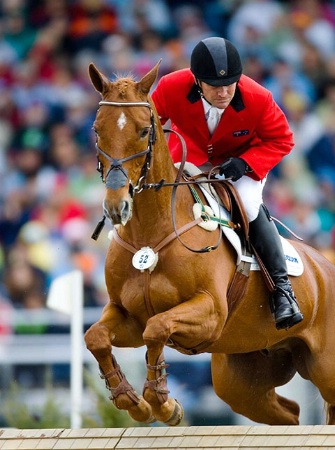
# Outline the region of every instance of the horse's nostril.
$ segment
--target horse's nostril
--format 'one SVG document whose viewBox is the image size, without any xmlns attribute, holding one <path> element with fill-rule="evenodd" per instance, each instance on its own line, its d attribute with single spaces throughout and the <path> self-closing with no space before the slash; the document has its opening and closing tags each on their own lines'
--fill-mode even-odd
<svg viewBox="0 0 335 450">
<path fill-rule="evenodd" d="M 131 215 L 131 211 L 132 209 L 131 204 L 131 200 L 129 201 L 122 201 L 120 205 L 120 212 L 121 220 L 121 224 L 124 225 L 126 224 L 129 219 L 130 221 Z"/>
</svg>

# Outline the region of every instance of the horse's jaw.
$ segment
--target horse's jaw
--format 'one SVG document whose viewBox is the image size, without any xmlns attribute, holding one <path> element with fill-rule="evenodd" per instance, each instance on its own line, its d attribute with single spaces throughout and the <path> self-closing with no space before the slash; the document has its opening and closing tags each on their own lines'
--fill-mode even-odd
<svg viewBox="0 0 335 450">
<path fill-rule="evenodd" d="M 112 225 L 118 225 L 120 224 L 124 226 L 131 219 L 132 215 L 132 200 L 129 196 L 129 199 L 120 201 L 117 207 L 110 205 L 105 199 L 103 203 L 103 208 L 105 216 L 109 219 Z"/>
</svg>

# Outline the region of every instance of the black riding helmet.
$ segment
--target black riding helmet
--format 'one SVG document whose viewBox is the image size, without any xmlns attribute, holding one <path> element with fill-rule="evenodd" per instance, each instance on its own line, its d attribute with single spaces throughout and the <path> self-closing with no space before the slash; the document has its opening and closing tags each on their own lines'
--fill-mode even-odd
<svg viewBox="0 0 335 450">
<path fill-rule="evenodd" d="M 234 83 L 238 81 L 242 73 L 242 66 L 239 54 L 236 48 L 229 40 L 219 37 L 212 37 L 201 40 L 192 51 L 190 68 L 196 79 L 213 86 L 226 86 Z"/>
</svg>

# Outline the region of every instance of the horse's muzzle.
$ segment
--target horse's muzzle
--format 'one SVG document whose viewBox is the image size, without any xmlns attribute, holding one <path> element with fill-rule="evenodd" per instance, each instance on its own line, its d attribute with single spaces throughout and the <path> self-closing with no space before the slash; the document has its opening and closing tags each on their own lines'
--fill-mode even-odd
<svg viewBox="0 0 335 450">
<path fill-rule="evenodd" d="M 107 199 L 104 200 L 103 205 L 103 209 L 106 216 L 111 222 L 114 225 L 120 224 L 124 225 L 131 219 L 132 213 L 132 199 L 129 197 L 128 199 L 124 199 L 120 201 L 117 207 L 113 206 Z"/>
</svg>

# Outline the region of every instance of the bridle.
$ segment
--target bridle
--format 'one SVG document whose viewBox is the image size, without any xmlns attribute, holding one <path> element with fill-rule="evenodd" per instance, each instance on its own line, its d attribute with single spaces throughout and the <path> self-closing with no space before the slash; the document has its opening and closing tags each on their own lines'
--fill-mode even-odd
<svg viewBox="0 0 335 450">
<path fill-rule="evenodd" d="M 136 192 L 137 193 L 142 191 L 150 167 L 152 156 L 153 146 L 156 140 L 156 127 L 152 108 L 149 102 L 124 102 L 104 101 L 100 101 L 99 106 L 134 107 L 132 106 L 147 107 L 150 111 L 150 127 L 147 147 L 144 151 L 122 158 L 113 158 L 100 148 L 96 141 L 95 148 L 96 146 L 98 164 L 97 169 L 101 176 L 102 181 L 109 187 L 113 188 L 114 184 L 111 175 L 113 171 L 121 171 L 124 179 L 128 179 L 129 185 L 129 194 L 132 198 Z M 127 171 L 122 165 L 125 161 L 126 162 L 142 156 L 146 156 L 145 161 L 142 167 L 139 178 L 134 186 L 128 176 Z M 104 168 L 99 158 L 99 154 L 103 155 L 111 164 L 104 178 Z"/>
</svg>

